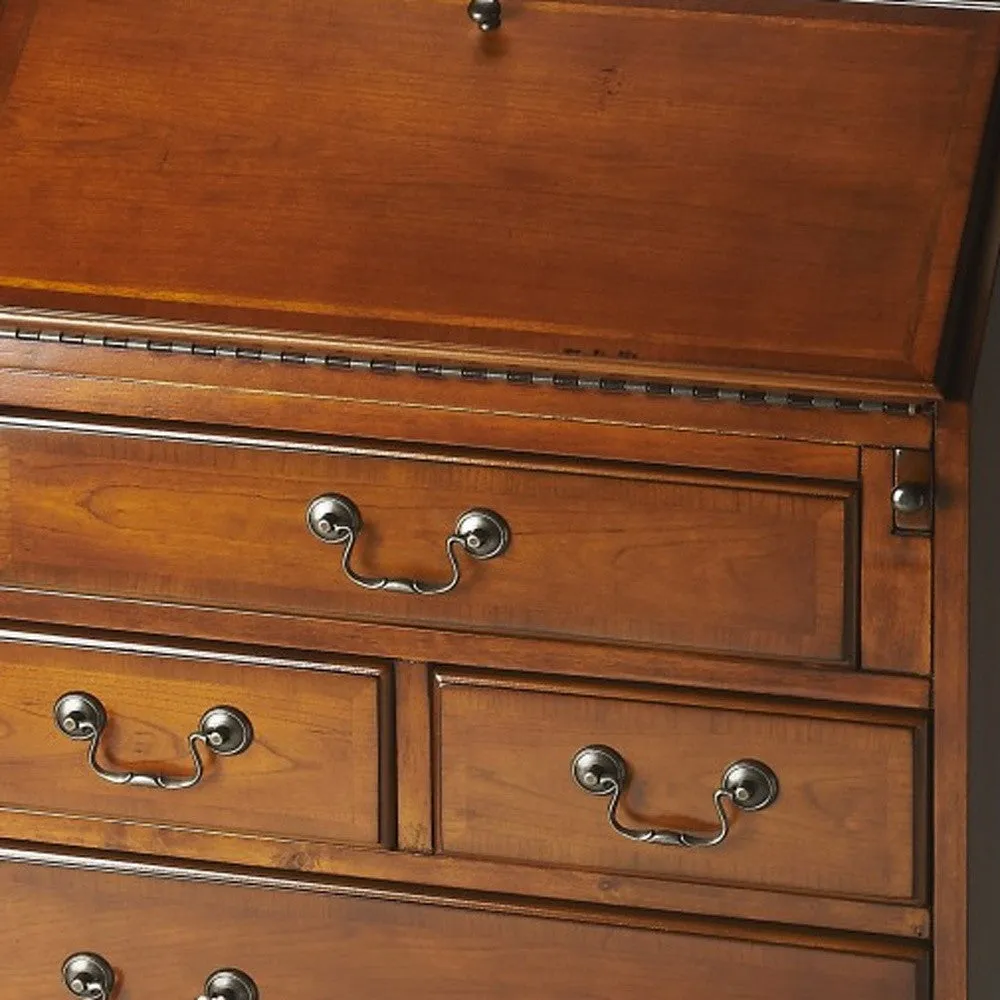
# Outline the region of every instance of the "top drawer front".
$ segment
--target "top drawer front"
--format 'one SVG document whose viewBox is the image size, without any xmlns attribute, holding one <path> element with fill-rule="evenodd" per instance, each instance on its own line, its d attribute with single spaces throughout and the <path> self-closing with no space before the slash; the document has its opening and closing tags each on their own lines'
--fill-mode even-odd
<svg viewBox="0 0 1000 1000">
<path fill-rule="evenodd" d="M 139 434 L 7 429 L 0 430 L 0 585 L 328 617 L 358 618 L 518 634 L 554 635 L 836 661 L 852 656 L 845 625 L 853 610 L 853 572 L 847 553 L 853 538 L 853 491 L 845 486 L 581 467 L 459 460 L 442 456 L 386 456 L 360 450 L 261 448 L 226 441 L 165 440 Z M 508 552 L 487 563 L 458 552 L 462 581 L 449 595 L 420 596 L 364 590 L 347 581 L 341 567 L 342 546 L 323 544 L 306 529 L 306 511 L 313 498 L 328 492 L 349 495 L 365 518 L 351 564 L 359 573 L 447 581 L 445 541 L 463 510 L 482 506 L 502 513 L 512 532 Z"/>
<path fill-rule="evenodd" d="M 89 292 L 105 311 L 130 312 L 129 297 L 170 318 L 218 317 L 291 329 L 517 352 L 595 354 L 653 366 L 662 363 L 754 367 L 810 375 L 864 376 L 927 384 L 933 372 L 996 62 L 997 32 L 987 18 L 953 12 L 841 10 L 834 4 L 759 4 L 752 14 L 724 2 L 699 10 L 649 3 L 508 2 L 504 29 L 483 39 L 465 16 L 465 0 L 298 0 L 293 16 L 276 17 L 271 0 L 197 6 L 178 0 L 140 7 L 123 0 L 64 0 L 40 5 L 23 41 L 17 0 L 0 47 L 0 147 L 0 190 L 7 192 L 0 231 L 0 299 L 59 308 Z M 239 247 L 239 266 L 220 247 Z"/>
</svg>

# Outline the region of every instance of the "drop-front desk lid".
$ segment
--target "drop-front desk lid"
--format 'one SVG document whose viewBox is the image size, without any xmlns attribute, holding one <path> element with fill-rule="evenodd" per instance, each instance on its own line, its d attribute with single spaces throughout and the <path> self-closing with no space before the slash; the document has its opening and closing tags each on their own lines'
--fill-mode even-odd
<svg viewBox="0 0 1000 1000">
<path fill-rule="evenodd" d="M 456 0 L 0 0 L 0 304 L 300 331 L 321 342 L 377 344 L 384 350 L 562 366 L 744 378 L 810 386 L 852 384 L 905 397 L 945 393 L 988 271 L 989 112 L 1000 52 L 1000 15 L 984 11 L 758 0 L 503 0 L 503 27 L 481 33 Z"/>
</svg>

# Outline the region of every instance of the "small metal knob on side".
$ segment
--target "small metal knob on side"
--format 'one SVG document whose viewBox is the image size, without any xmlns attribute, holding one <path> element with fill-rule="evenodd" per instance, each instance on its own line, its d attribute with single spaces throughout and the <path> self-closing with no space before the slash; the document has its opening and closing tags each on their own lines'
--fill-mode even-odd
<svg viewBox="0 0 1000 1000">
<path fill-rule="evenodd" d="M 204 993 L 198 1000 L 259 1000 L 259 992 L 255 983 L 246 973 L 236 969 L 221 969 L 212 973 L 205 982 Z"/>
<path fill-rule="evenodd" d="M 500 29 L 502 22 L 502 6 L 499 0 L 470 0 L 467 9 L 468 16 L 484 33 Z"/>
<path fill-rule="evenodd" d="M 891 501 L 893 509 L 899 514 L 913 514 L 924 509 L 928 503 L 929 491 L 926 485 L 918 483 L 904 482 L 894 487 L 891 494 Z"/>
<path fill-rule="evenodd" d="M 108 962 L 99 955 L 91 953 L 77 953 L 67 958 L 63 964 L 62 971 L 63 980 L 67 989 L 73 996 L 85 998 L 89 1000 L 110 1000 L 116 981 L 114 971 Z"/>
<path fill-rule="evenodd" d="M 584 791 L 597 796 L 609 796 L 608 820 L 613 830 L 629 840 L 666 846 L 685 847 L 714 847 L 724 843 L 730 831 L 730 821 L 723 804 L 727 800 L 741 811 L 750 812 L 765 809 L 776 800 L 778 793 L 778 780 L 773 770 L 759 761 L 744 759 L 731 764 L 725 771 L 718 787 L 712 795 L 719 824 L 718 831 L 709 835 L 673 830 L 639 829 L 624 826 L 617 818 L 617 810 L 628 779 L 628 770 L 624 757 L 610 746 L 593 745 L 582 748 L 572 760 L 573 778 Z"/>
</svg>

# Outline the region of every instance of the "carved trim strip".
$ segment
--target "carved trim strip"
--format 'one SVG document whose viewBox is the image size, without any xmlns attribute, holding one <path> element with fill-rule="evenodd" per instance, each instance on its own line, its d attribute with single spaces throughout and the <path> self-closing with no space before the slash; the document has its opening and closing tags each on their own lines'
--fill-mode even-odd
<svg viewBox="0 0 1000 1000">
<path fill-rule="evenodd" d="M 405 375 L 435 379 L 493 382 L 522 386 L 539 386 L 575 391 L 644 395 L 649 397 L 691 399 L 709 402 L 723 402 L 754 406 L 768 406 L 907 416 L 933 415 L 936 408 L 933 402 L 884 401 L 779 391 L 648 380 L 635 380 L 614 376 L 607 377 L 520 369 L 418 362 L 387 356 L 369 358 L 339 353 L 327 354 L 288 350 L 280 351 L 237 345 L 192 341 L 174 341 L 149 337 L 34 329 L 17 327 L 0 330 L 0 339 L 119 350 L 128 350 L 263 363 L 316 366 L 338 371 L 354 371 L 388 376 Z"/>
</svg>

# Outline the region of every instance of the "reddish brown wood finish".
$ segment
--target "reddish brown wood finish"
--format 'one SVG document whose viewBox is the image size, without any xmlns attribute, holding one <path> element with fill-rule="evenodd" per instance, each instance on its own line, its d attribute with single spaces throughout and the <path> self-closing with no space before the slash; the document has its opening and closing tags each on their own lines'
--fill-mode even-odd
<svg viewBox="0 0 1000 1000">
<path fill-rule="evenodd" d="M 116 1000 L 193 998 L 212 968 L 238 964 L 258 978 L 264 1000 L 331 996 L 630 1000 L 666 991 L 689 1000 L 986 1000 L 969 992 L 968 412 L 935 399 L 968 396 L 997 262 L 1000 17 L 983 13 L 779 0 L 506 0 L 503 31 L 483 37 L 466 20 L 463 0 L 298 0 L 297 4 L 0 0 L 0 822 L 0 854 L 30 840 L 48 869 L 0 862 L 0 993 L 49 1000 L 70 950 L 105 951 L 123 978 Z M 568 763 L 584 743 L 614 744 L 633 768 L 621 815 L 636 825 L 708 830 L 721 769 L 740 756 L 774 765 L 782 788 L 771 810 L 736 817 L 726 844 L 701 852 L 627 843 L 608 828 L 605 805 L 574 785 Z M 252 716 L 257 740 L 245 756 L 210 762 L 203 786 L 170 795 L 102 784 L 49 716 L 56 696 L 74 687 L 94 691 L 112 716 L 101 758 L 114 766 L 185 772 L 185 737 L 209 703 L 232 702 Z M 455 516 L 472 505 L 499 509 L 514 529 L 511 551 L 491 564 L 462 559 L 463 582 L 452 596 L 425 599 L 357 590 L 303 523 L 308 500 L 334 490 L 352 496 L 366 520 L 354 563 L 361 572 L 438 579 Z M 927 450 L 938 477 L 933 538 L 893 536 L 889 494 L 893 447 Z M 139 866 L 146 876 L 55 870 L 62 865 Z M 270 351 L 263 360 L 236 359 L 236 347 Z"/>
<path fill-rule="evenodd" d="M 766 889 L 680 881 L 642 873 L 610 875 L 594 870 L 360 849 L 296 833 L 293 816 L 284 818 L 289 834 L 279 837 L 237 831 L 257 809 L 252 796 L 228 805 L 229 826 L 217 829 L 152 822 L 142 815 L 106 817 L 55 810 L 5 810 L 2 814 L 2 835 L 12 838 L 205 861 L 251 864 L 266 868 L 441 886 L 458 890 L 489 891 L 607 904 L 620 908 L 657 909 L 797 925 L 924 938 L 930 933 L 927 907 L 910 904 L 869 902 L 828 896 L 807 896 Z M 397 750 L 382 745 L 383 761 L 397 764 L 382 776 L 382 843 L 391 844 L 397 792 L 399 821 L 397 844 L 402 852 L 429 852 L 432 808 L 429 690 L 426 666 L 401 662 L 395 666 L 395 694 L 391 718 L 380 712 L 385 744 L 394 732 Z M 262 652 L 230 647 L 153 647 L 134 644 L 113 636 L 95 637 L 67 634 L 44 635 L 25 630 L 4 632 L 7 649 L 55 649 L 55 658 L 86 663 L 100 656 L 124 664 L 141 660 L 143 678 L 160 662 L 208 665 L 215 675 L 234 662 L 241 670 L 253 660 L 260 664 Z M 770 667 L 774 690 L 791 686 L 778 667 Z M 42 772 L 51 756 L 33 768 L 42 784 L 51 776 Z M 272 665 L 254 670 L 274 675 L 277 664 L 272 656 Z M 71 764 L 75 769 L 82 760 L 83 747 Z M 284 654 L 291 669 L 296 656 Z M 788 667 L 790 679 L 802 672 Z M 302 743 L 289 733 L 288 743 Z M 283 770 L 271 776 L 282 781 Z"/>
<path fill-rule="evenodd" d="M 937 484 L 934 583 L 935 719 L 933 768 L 934 892 L 935 907 L 934 1000 L 968 1000 L 968 959 L 969 647 L 969 415 L 966 407 L 957 403 L 942 408 L 936 434 Z"/>
<path fill-rule="evenodd" d="M 457 377 L 446 379 L 277 362 L 260 362 L 186 352 L 169 354 L 0 338 L 0 362 L 5 402 L 12 406 L 99 413 L 128 418 L 147 417 L 299 432 L 328 433 L 333 426 L 343 435 L 638 460 L 666 452 L 687 466 L 824 478 L 857 478 L 855 444 L 930 448 L 932 425 L 930 413 L 907 414 L 861 411 L 856 407 L 816 407 L 723 403 L 716 405 L 679 395 L 566 389 L 553 386 Z M 170 343 L 234 349 L 244 342 L 272 350 L 324 354 L 330 347 L 294 335 L 238 338 L 98 320 L 67 322 L 31 313 L 8 318 L 5 327 L 123 338 L 167 337 Z"/>
<path fill-rule="evenodd" d="M 388 668 L 364 661 L 315 662 L 201 654 L 179 655 L 2 643 L 0 647 L 0 836 L 12 835 L 3 825 L 11 813 L 33 816 L 35 822 L 73 817 L 100 820 L 103 847 L 114 848 L 126 841 L 125 823 L 159 828 L 165 853 L 182 852 L 186 829 L 238 835 L 252 847 L 253 841 L 337 841 L 371 846 L 380 843 L 379 704 Z M 87 743 L 70 740 L 54 725 L 53 708 L 60 695 L 83 690 L 98 698 L 109 716 L 97 759 L 105 768 L 184 777 L 194 770 L 187 741 L 205 711 L 217 705 L 234 705 L 248 716 L 254 728 L 254 743 L 240 756 L 218 757 L 201 748 L 206 774 L 198 787 L 174 791 L 113 785 L 103 781 L 87 767 Z"/>
<path fill-rule="evenodd" d="M 1000 799 L 993 792 L 993 777 L 1000 752 L 1000 728 L 997 724 L 997 707 L 1000 703 L 1000 672 L 997 668 L 997 652 L 1000 647 L 1000 469 L 996 458 L 1000 439 L 1000 330 L 1000 312 L 994 316 L 993 335 L 985 343 L 981 369 L 969 414 L 969 577 L 968 774 L 956 767 L 956 786 L 942 791 L 942 813 L 960 806 L 965 778 L 969 802 L 963 818 L 967 821 L 966 844 L 968 879 L 960 881 L 961 846 L 950 840 L 942 845 L 942 866 L 951 885 L 945 890 L 943 916 L 966 906 L 967 920 L 946 936 L 945 944 L 961 947 L 960 933 L 967 927 L 968 953 L 968 997 L 988 1000 L 1000 975 L 1000 960 L 995 931 L 1000 908 L 1000 855 L 995 848 L 1000 830 Z M 962 503 L 964 448 L 962 414 L 945 414 L 940 445 L 942 462 L 956 494 L 954 514 L 948 513 L 948 527 L 955 532 L 952 545 L 958 544 L 964 511 Z M 961 725 L 963 677 L 959 676 L 962 636 L 957 630 L 951 635 L 953 666 L 940 680 L 942 707 L 953 735 Z M 960 990 L 966 968 L 948 959 L 938 988 Z M 961 838 L 961 824 L 949 819 L 950 837 Z M 952 777 L 947 756 L 938 779 L 945 782 Z M 953 736 L 945 755 L 963 747 L 962 738 Z M 960 575 L 962 565 L 954 559 L 949 572 Z M 953 588 L 960 597 L 963 589 L 960 582 Z M 957 625 L 961 628 L 962 616 L 957 614 Z M 967 902 L 961 897 L 967 887 Z"/>
<path fill-rule="evenodd" d="M 400 850 L 364 849 L 326 842 L 266 839 L 195 831 L 176 839 L 169 830 L 141 824 L 120 823 L 117 830 L 116 850 L 135 856 L 156 857 L 213 865 L 252 865 L 257 870 L 311 875 L 322 880 L 359 879 L 371 884 L 434 887 L 470 897 L 500 893 L 518 897 L 605 906 L 617 911 L 617 922 L 629 921 L 637 911 L 742 921 L 746 933 L 773 939 L 775 929 L 809 929 L 925 941 L 932 935 L 930 906 L 791 893 L 787 891 L 724 885 L 640 875 L 609 875 L 601 871 L 438 855 Z M 53 818 L 11 813 L 5 819 L 4 832 L 14 839 L 94 851 L 107 849 L 107 829 L 99 820 Z"/>
<path fill-rule="evenodd" d="M 38 305 L 86 303 L 90 309 L 270 323 L 365 340 L 420 342 L 569 357 L 598 353 L 648 364 L 708 365 L 793 373 L 801 384 L 825 377 L 866 377 L 929 393 L 1000 45 L 995 21 L 970 15 L 778 4 L 749 11 L 741 4 L 686 7 L 525 2 L 499 37 L 479 38 L 458 3 L 344 0 L 335 11 L 315 0 L 280 18 L 264 3 L 193 8 L 178 0 L 139 13 L 117 0 L 14 0 L 6 18 L 35 12 L 23 53 L 13 27 L 0 62 L 16 64 L 0 110 L 0 188 L 7 193 L 0 236 L 0 298 Z"/>
<path fill-rule="evenodd" d="M 908 900 L 919 894 L 924 858 L 913 832 L 925 823 L 923 784 L 924 736 L 921 720 L 905 716 L 895 719 L 850 714 L 805 716 L 779 703 L 685 697 L 663 693 L 644 695 L 626 688 L 609 690 L 483 675 L 441 674 L 436 707 L 439 745 L 440 817 L 439 849 L 447 854 L 500 858 L 612 872 L 658 874 L 706 881 L 869 898 Z M 610 828 L 606 812 L 608 799 L 586 795 L 571 778 L 571 763 L 578 750 L 597 743 L 620 752 L 630 771 L 620 818 L 627 826 L 708 833 L 719 827 L 711 801 L 724 770 L 737 759 L 764 760 L 778 775 L 781 796 L 773 806 L 757 814 L 735 814 L 728 840 L 714 848 L 690 849 L 630 842 Z"/>
<path fill-rule="evenodd" d="M 861 662 L 864 667 L 879 671 L 929 674 L 931 670 L 932 573 L 930 537 L 893 534 L 893 510 L 889 500 L 893 487 L 893 452 L 888 450 L 865 449 L 862 456 L 862 476 L 863 486 L 861 547 L 864 554 L 861 571 Z"/>
<path fill-rule="evenodd" d="M 844 485 L 702 476 L 649 468 L 533 464 L 515 457 L 378 452 L 356 448 L 255 448 L 222 438 L 202 444 L 130 434 L 50 433 L 8 428 L 0 433 L 0 502 L 9 509 L 10 525 L 0 551 L 0 581 L 11 587 L 128 598 L 151 598 L 185 604 L 402 622 L 500 633 L 578 637 L 842 661 L 854 656 L 845 624 L 854 602 L 847 545 L 854 505 L 852 489 Z M 322 543 L 307 530 L 304 514 L 312 498 L 325 493 L 347 494 L 365 519 L 352 566 L 365 575 L 447 580 L 445 541 L 462 511 L 478 506 L 498 510 L 513 532 L 509 552 L 488 563 L 461 556 L 462 581 L 450 595 L 431 597 L 367 591 L 347 581 L 341 567 L 342 547 Z"/>
<path fill-rule="evenodd" d="M 222 966 L 239 968 L 253 976 L 263 997 L 328 1000 L 332 992 L 379 998 L 404 994 L 417 1000 L 462 1000 L 472 995 L 488 1000 L 574 1000 L 581 996 L 602 1000 L 638 1000 L 649 996 L 650 985 L 668 976 L 672 988 L 691 1000 L 719 1000 L 720 969 L 731 975 L 747 972 L 740 1000 L 799 1000 L 807 994 L 819 1000 L 917 1000 L 924 977 L 920 952 L 885 949 L 882 955 L 832 951 L 822 938 L 771 944 L 742 940 L 722 928 L 681 926 L 662 932 L 591 925 L 580 911 L 491 912 L 488 903 L 473 910 L 411 903 L 401 894 L 396 899 L 354 898 L 331 891 L 314 894 L 171 881 L 114 874 L 39 869 L 10 863 L 0 865 L 0 935 L 17 959 L 5 971 L 10 994 L 26 1000 L 41 1000 L 58 992 L 61 965 L 68 954 L 88 950 L 104 955 L 115 969 L 122 987 L 115 1000 L 166 1000 L 197 995 L 209 973 Z M 81 921 L 71 901 L 88 900 L 88 919 Z"/>
<path fill-rule="evenodd" d="M 402 662 L 395 665 L 396 716 L 395 721 L 398 794 L 398 846 L 401 850 L 428 853 L 433 850 L 432 822 L 433 802 L 431 751 L 430 674 L 426 664 Z"/>
<path fill-rule="evenodd" d="M 4 609 L 35 619 L 47 618 L 79 624 L 96 620 L 106 629 L 143 632 L 155 626 L 157 630 L 235 643 L 306 647 L 336 654 L 344 652 L 363 656 L 391 656 L 403 652 L 407 657 L 491 668 L 501 663 L 517 662 L 518 669 L 535 673 L 618 679 L 713 690 L 726 689 L 810 700 L 845 702 L 922 710 L 931 706 L 931 686 L 927 678 L 859 671 L 855 669 L 726 656 L 703 655 L 554 640 L 526 639 L 303 617 L 200 611 L 141 601 L 116 602 L 3 592 Z M 36 634 L 38 629 L 25 622 L 10 622 L 0 635 Z M 90 630 L 46 627 L 46 631 L 74 636 Z"/>
</svg>

